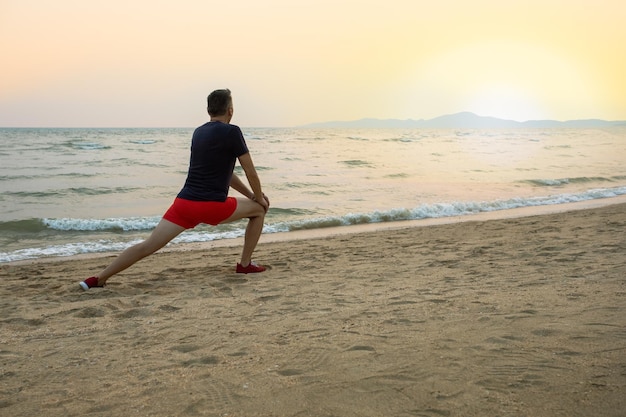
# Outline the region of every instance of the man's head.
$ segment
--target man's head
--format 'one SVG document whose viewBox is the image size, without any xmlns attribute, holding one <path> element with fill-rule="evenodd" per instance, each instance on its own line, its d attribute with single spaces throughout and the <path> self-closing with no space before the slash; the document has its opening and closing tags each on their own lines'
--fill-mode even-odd
<svg viewBox="0 0 626 417">
<path fill-rule="evenodd" d="M 231 91 L 228 89 L 220 89 L 214 91 L 208 96 L 207 101 L 208 106 L 207 109 L 210 116 L 223 116 L 227 114 L 233 110 Z"/>
</svg>

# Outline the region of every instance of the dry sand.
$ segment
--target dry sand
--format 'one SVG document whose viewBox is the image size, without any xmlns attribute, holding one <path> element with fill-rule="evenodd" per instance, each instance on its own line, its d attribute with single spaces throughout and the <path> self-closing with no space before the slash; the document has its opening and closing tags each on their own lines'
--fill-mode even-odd
<svg viewBox="0 0 626 417">
<path fill-rule="evenodd" d="M 110 280 L 106 288 L 82 292 L 76 283 L 109 263 L 106 257 L 0 265 L 0 416 L 436 416 L 625 416 L 626 410 L 626 204 L 616 204 L 599 208 L 546 215 L 349 234 L 317 239 L 261 243 L 255 257 L 272 268 L 264 274 L 243 277 L 232 273 L 240 247 L 158 253 Z"/>
</svg>

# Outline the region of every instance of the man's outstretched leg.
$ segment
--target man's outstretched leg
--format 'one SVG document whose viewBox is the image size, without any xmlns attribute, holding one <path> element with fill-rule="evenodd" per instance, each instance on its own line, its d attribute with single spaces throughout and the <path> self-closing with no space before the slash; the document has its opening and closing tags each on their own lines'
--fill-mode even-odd
<svg viewBox="0 0 626 417">
<path fill-rule="evenodd" d="M 108 266 L 98 274 L 80 283 L 81 287 L 86 290 L 95 287 L 102 287 L 110 277 L 120 272 L 129 267 L 138 261 L 162 248 L 175 237 L 186 229 L 167 220 L 162 219 L 148 238 L 144 241 L 130 247 L 125 250 Z"/>
</svg>

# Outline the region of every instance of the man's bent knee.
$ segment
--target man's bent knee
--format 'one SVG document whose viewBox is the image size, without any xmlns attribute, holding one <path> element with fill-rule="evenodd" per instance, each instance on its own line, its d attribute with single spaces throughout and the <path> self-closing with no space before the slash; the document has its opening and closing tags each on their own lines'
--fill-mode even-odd
<svg viewBox="0 0 626 417">
<path fill-rule="evenodd" d="M 245 208 L 242 212 L 242 217 L 245 218 L 255 218 L 259 217 L 263 218 L 265 215 L 265 211 L 263 207 L 259 204 L 251 200 L 247 200 L 250 202 L 248 203 L 247 203 Z M 245 211 L 245 215 L 243 214 Z"/>
<path fill-rule="evenodd" d="M 260 205 L 256 203 L 255 203 L 257 207 L 255 207 L 255 209 L 252 215 L 248 217 L 260 217 L 264 218 L 266 213 L 263 207 Z"/>
</svg>

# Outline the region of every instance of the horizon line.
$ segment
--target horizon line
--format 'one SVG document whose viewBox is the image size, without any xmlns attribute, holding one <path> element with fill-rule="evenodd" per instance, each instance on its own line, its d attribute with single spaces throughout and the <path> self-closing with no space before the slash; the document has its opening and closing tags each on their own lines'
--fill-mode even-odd
<svg viewBox="0 0 626 417">
<path fill-rule="evenodd" d="M 459 112 L 446 114 L 427 119 L 403 118 L 386 118 L 364 117 L 357 119 L 345 120 L 331 120 L 320 122 L 311 122 L 297 125 L 269 126 L 244 126 L 247 128 L 297 128 L 310 127 L 314 125 L 330 124 L 335 123 L 355 123 L 363 121 L 372 121 L 387 122 L 391 121 L 408 122 L 428 122 L 443 118 L 464 115 L 473 116 L 479 119 L 489 119 L 492 121 L 506 122 L 520 124 L 535 122 L 548 123 L 548 122 L 557 123 L 585 122 L 626 123 L 626 119 L 617 119 L 611 120 L 592 117 L 562 120 L 552 119 L 529 119 L 522 121 L 511 119 L 507 119 L 495 116 L 485 116 L 469 111 L 463 111 Z M 6 126 L 0 125 L 0 129 L 101 129 L 194 129 L 198 126 L 110 126 L 89 126 L 79 125 L 73 126 L 69 125 L 65 126 L 34 126 L 30 125 L 20 126 Z M 235 125 L 242 126 L 237 123 L 231 123 Z"/>
</svg>

